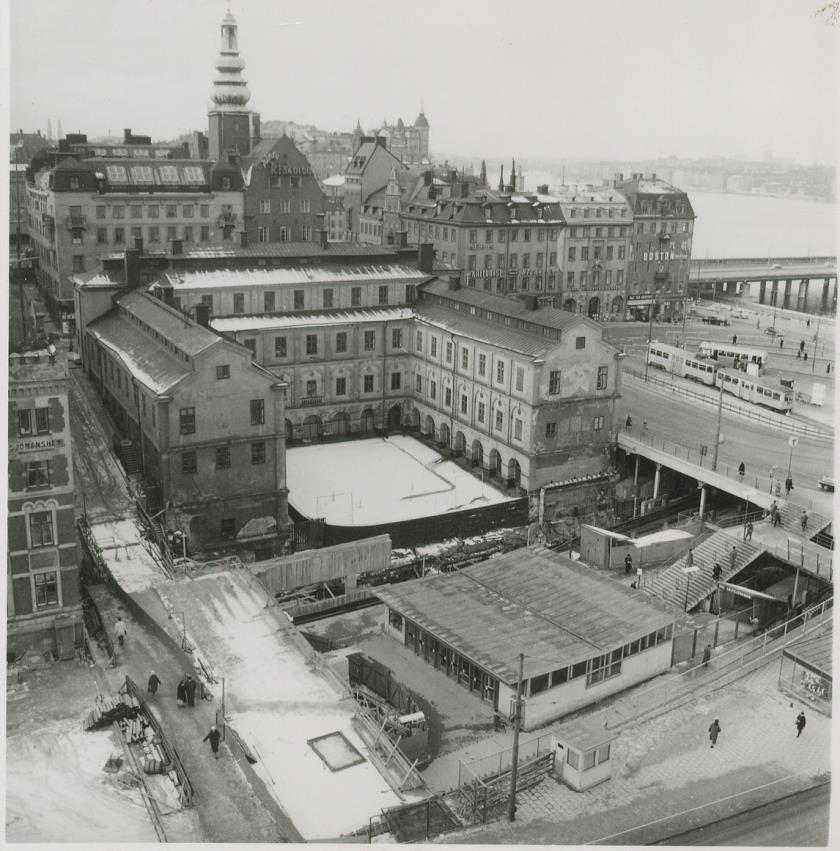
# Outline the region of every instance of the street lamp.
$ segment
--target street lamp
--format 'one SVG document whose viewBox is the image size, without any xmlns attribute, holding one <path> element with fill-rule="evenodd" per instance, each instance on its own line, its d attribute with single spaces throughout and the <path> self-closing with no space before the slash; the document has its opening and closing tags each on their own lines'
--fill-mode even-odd
<svg viewBox="0 0 840 851">
<path fill-rule="evenodd" d="M 690 588 L 691 576 L 695 573 L 699 572 L 700 566 L 692 565 L 681 568 L 686 577 L 686 590 L 684 607 L 684 611 L 688 611 L 688 603 Z"/>
<path fill-rule="evenodd" d="M 812 360 L 812 374 L 815 370 L 815 367 L 817 354 L 818 342 L 821 320 L 821 315 L 818 316 L 817 330 L 814 339 L 814 350 Z"/>
<path fill-rule="evenodd" d="M 787 439 L 790 447 L 789 460 L 787 476 L 789 480 L 791 478 L 792 458 L 793 450 L 797 445 L 799 440 L 798 437 L 791 436 Z"/>
<path fill-rule="evenodd" d="M 746 539 L 746 533 L 748 518 L 748 511 L 751 498 L 757 493 L 753 490 L 749 490 L 745 496 L 745 503 L 744 526 L 744 536 Z"/>
<path fill-rule="evenodd" d="M 719 395 L 717 417 L 716 433 L 712 466 L 712 471 L 716 471 L 717 467 L 720 444 L 725 441 L 721 434 L 723 395 L 723 376 L 718 372 L 717 377 L 720 381 Z"/>
<path fill-rule="evenodd" d="M 654 291 L 649 308 L 649 324 L 648 331 L 647 348 L 645 354 L 645 371 L 644 380 L 646 384 L 648 381 L 649 357 L 650 353 L 650 345 L 652 341 L 652 324 L 655 305 L 655 283 L 654 285 Z"/>
</svg>

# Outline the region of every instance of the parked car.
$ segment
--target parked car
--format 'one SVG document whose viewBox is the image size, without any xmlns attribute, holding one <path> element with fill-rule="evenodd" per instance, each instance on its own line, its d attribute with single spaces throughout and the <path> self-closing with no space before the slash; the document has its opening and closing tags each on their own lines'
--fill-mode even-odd
<svg viewBox="0 0 840 851">
<path fill-rule="evenodd" d="M 728 326 L 731 324 L 727 318 L 714 315 L 707 315 L 702 317 L 702 322 L 708 324 L 713 325 L 717 325 Z"/>
<path fill-rule="evenodd" d="M 779 336 L 783 333 L 773 326 L 769 326 L 764 329 L 764 334 L 771 336 L 772 337 Z"/>
<path fill-rule="evenodd" d="M 824 490 L 833 492 L 835 489 L 835 481 L 833 477 L 827 476 L 823 476 L 819 478 L 818 483 L 821 489 Z"/>
<path fill-rule="evenodd" d="M 782 264 L 776 263 L 774 264 L 772 264 L 772 268 L 775 269 L 781 269 L 783 268 Z"/>
</svg>

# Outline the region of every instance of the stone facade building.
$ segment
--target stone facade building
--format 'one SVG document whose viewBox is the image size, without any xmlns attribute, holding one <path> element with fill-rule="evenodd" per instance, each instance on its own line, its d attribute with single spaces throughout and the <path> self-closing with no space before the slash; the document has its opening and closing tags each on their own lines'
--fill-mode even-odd
<svg viewBox="0 0 840 851">
<path fill-rule="evenodd" d="M 68 380 L 66 364 L 61 358 L 51 360 L 45 351 L 13 355 L 9 360 L 8 389 L 9 411 L 8 450 L 7 653 L 17 656 L 31 649 L 55 654 L 60 659 L 72 658 L 84 639 L 79 583 L 79 554 L 74 512 L 74 483 L 68 399 Z"/>
</svg>

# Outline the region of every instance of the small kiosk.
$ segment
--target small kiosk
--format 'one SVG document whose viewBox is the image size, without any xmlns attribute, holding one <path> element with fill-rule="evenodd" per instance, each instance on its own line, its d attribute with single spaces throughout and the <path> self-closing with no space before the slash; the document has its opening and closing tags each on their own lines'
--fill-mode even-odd
<svg viewBox="0 0 840 851">
<path fill-rule="evenodd" d="M 555 752 L 554 775 L 576 791 L 583 791 L 611 778 L 611 744 L 618 736 L 617 732 L 604 729 L 601 723 L 595 723 L 593 719 L 581 718 L 569 722 L 552 730 Z"/>
</svg>

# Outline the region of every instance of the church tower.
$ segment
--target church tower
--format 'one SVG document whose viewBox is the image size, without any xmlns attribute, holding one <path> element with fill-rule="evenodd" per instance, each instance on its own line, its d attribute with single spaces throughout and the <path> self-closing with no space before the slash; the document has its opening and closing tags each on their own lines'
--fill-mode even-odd
<svg viewBox="0 0 840 851">
<path fill-rule="evenodd" d="M 208 135 L 209 157 L 217 162 L 226 151 L 236 151 L 240 156 L 251 152 L 254 128 L 259 126 L 253 120 L 251 111 L 247 105 L 251 95 L 242 74 L 245 64 L 239 55 L 237 22 L 229 10 L 221 22 L 221 41 L 220 54 L 216 61 L 217 76 L 214 81 L 208 113 L 209 129 Z"/>
<path fill-rule="evenodd" d="M 419 139 L 419 161 L 422 162 L 429 159 L 429 132 L 430 130 L 429 123 L 424 113 L 424 107 L 421 99 L 420 112 L 414 123 Z"/>
</svg>

